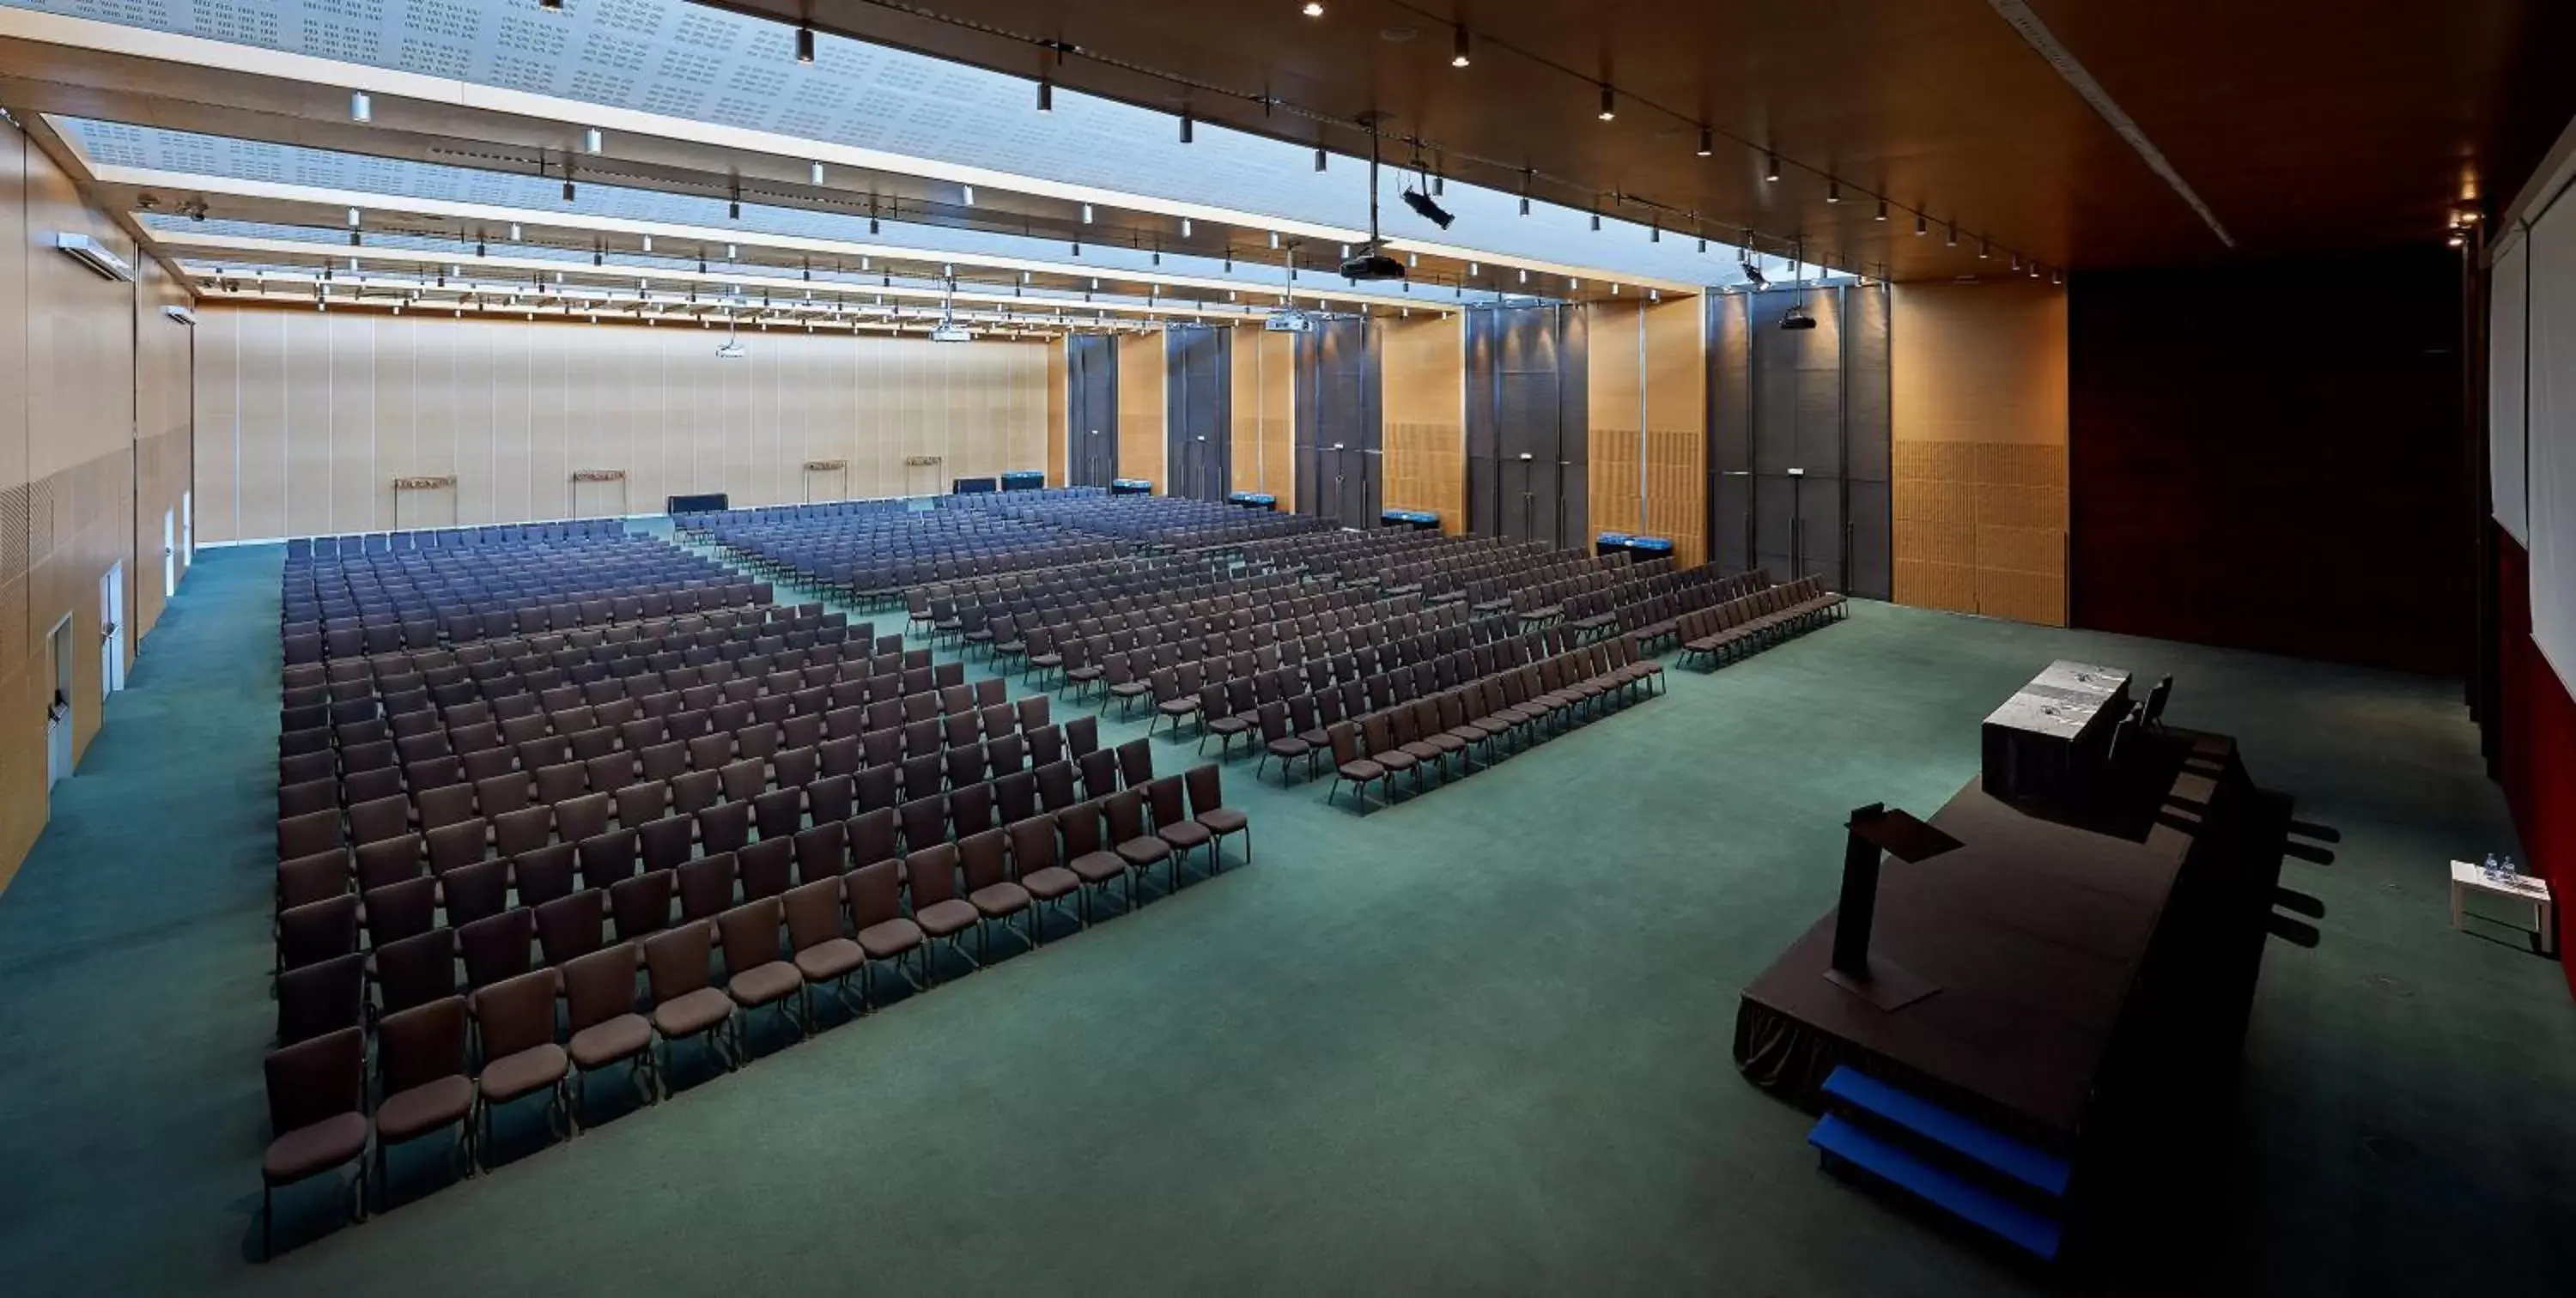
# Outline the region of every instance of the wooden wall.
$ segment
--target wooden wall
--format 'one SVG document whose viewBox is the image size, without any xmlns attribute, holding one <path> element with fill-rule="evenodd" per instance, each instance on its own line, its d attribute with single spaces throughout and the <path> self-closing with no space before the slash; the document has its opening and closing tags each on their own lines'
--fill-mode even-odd
<svg viewBox="0 0 2576 1298">
<path fill-rule="evenodd" d="M 0 885 L 15 871 L 48 817 L 45 719 L 55 676 L 49 633 L 68 615 L 70 623 L 74 758 L 86 752 L 102 720 L 101 578 L 112 565 L 124 563 L 126 602 L 114 619 L 126 627 L 126 664 L 166 601 L 160 561 L 159 520 L 187 488 L 189 330 L 160 312 L 186 296 L 110 219 L 84 206 L 66 173 L 14 129 L 0 125 Z M 111 282 L 55 249 L 56 232 L 85 232 L 137 269 L 138 283 Z"/>
<path fill-rule="evenodd" d="M 1167 455 L 1167 369 L 1164 337 L 1158 332 L 1120 336 L 1117 342 L 1118 476 L 1151 480 L 1158 495 L 1169 491 L 1165 466 Z"/>
<path fill-rule="evenodd" d="M 1238 326 L 1234 335 L 1230 409 L 1232 426 L 1231 465 L 1234 491 L 1275 495 L 1279 512 L 1296 509 L 1294 460 L 1295 334 L 1270 332 L 1257 326 Z"/>
<path fill-rule="evenodd" d="M 1380 320 L 1384 482 L 1383 507 L 1432 511 L 1440 516 L 1442 531 L 1456 535 L 1466 530 L 1464 419 L 1464 315 L 1426 316 L 1420 318 Z"/>
<path fill-rule="evenodd" d="M 1707 366 L 1703 301 L 1693 296 L 1663 303 L 1607 302 L 1588 306 L 1589 528 L 1594 532 L 1626 532 L 1670 538 L 1681 566 L 1697 565 L 1707 559 Z"/>
<path fill-rule="evenodd" d="M 2063 290 L 2016 278 L 1973 283 L 1896 285 L 1891 300 L 1892 495 L 1894 595 L 1897 602 L 2059 626 L 2067 623 L 2069 397 L 2067 297 Z"/>
<path fill-rule="evenodd" d="M 1050 488 L 1069 484 L 1068 442 L 1070 417 L 1069 358 L 1066 343 L 1061 339 L 1044 344 L 1047 352 L 1046 387 L 1046 457 L 1044 467 Z"/>
<path fill-rule="evenodd" d="M 415 314 L 211 307 L 201 312 L 196 376 L 200 541 L 660 511 L 668 494 L 725 491 L 737 506 L 946 492 L 951 480 L 1046 464 L 1049 349 L 1041 343 L 940 344 L 913 338 L 775 331 L 742 334 L 743 358 L 718 359 L 718 330 Z M 453 489 L 394 492 L 395 477 L 453 474 Z M 572 473 L 622 469 L 625 481 L 573 482 Z M 806 462 L 846 460 L 846 469 L 807 472 Z"/>
</svg>

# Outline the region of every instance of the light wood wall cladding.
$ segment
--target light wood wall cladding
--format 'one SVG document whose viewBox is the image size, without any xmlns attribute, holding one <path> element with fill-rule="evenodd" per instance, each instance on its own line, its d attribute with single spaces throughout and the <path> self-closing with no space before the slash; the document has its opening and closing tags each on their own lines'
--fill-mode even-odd
<svg viewBox="0 0 2576 1298">
<path fill-rule="evenodd" d="M 1124 478 L 1139 478 L 1153 481 L 1156 494 L 1166 494 L 1167 374 L 1164 338 L 1158 332 L 1120 336 L 1117 341 L 1117 476 Z"/>
<path fill-rule="evenodd" d="M 206 541 L 652 512 L 671 494 L 723 491 L 739 506 L 946 492 L 953 477 L 990 475 L 1047 464 L 1048 346 L 1038 343 L 939 344 L 920 339 L 776 332 L 742 334 L 745 357 L 719 360 L 713 330 L 207 306 L 197 341 L 198 539 Z M 454 489 L 395 492 L 394 477 L 453 474 Z M 575 470 L 624 470 L 624 482 L 572 482 Z M 807 472 L 807 461 L 845 459 L 846 470 Z"/>
<path fill-rule="evenodd" d="M 2008 281 L 1971 284 L 1897 285 L 1891 294 L 1894 597 L 1898 602 L 2059 626 L 2066 623 L 2067 465 L 2067 322 L 2063 290 Z"/>
<path fill-rule="evenodd" d="M 1047 359 L 1046 460 L 1044 464 L 1047 486 L 1054 487 L 1070 483 L 1068 457 L 1068 434 L 1070 417 L 1069 360 L 1066 342 L 1062 340 L 1046 343 Z"/>
<path fill-rule="evenodd" d="M 1443 532 L 1457 534 L 1465 531 L 1464 378 L 1464 315 L 1427 317 L 1381 322 L 1384 508 L 1428 510 L 1439 514 Z"/>
<path fill-rule="evenodd" d="M 1628 532 L 1672 539 L 1678 564 L 1689 566 L 1706 561 L 1707 371 L 1703 304 L 1695 297 L 1660 303 L 1592 303 L 1588 308 L 1589 526 L 1593 532 Z"/>
<path fill-rule="evenodd" d="M 185 297 L 106 215 L 85 207 L 66 173 L 15 129 L 0 125 L 0 886 L 13 874 L 47 820 L 45 713 L 54 691 L 53 627 L 69 617 L 73 752 L 84 755 L 102 720 L 100 579 L 112 565 L 124 564 L 126 603 L 112 618 L 125 627 L 126 664 L 167 596 L 160 588 L 158 530 L 160 514 L 187 489 L 185 470 L 169 471 L 174 448 L 186 440 L 186 418 L 174 415 L 171 384 L 185 390 L 188 351 L 183 327 L 160 316 L 159 306 Z M 140 283 L 110 282 L 61 254 L 53 245 L 57 232 L 85 233 L 137 268 Z M 150 563 L 138 562 L 139 519 L 149 516 L 153 530 Z"/>
<path fill-rule="evenodd" d="M 1279 513 L 1296 509 L 1294 453 L 1295 335 L 1271 332 L 1256 326 L 1237 326 L 1232 344 L 1230 417 L 1232 428 L 1231 462 L 1234 491 L 1273 494 Z"/>
<path fill-rule="evenodd" d="M 165 307 L 188 305 L 189 295 L 157 259 L 141 259 L 134 299 L 133 331 L 136 353 L 135 402 L 135 511 L 130 549 L 137 559 L 127 578 L 133 601 L 132 624 L 138 638 L 155 626 L 171 592 L 166 588 L 163 558 L 166 514 L 174 544 L 184 554 L 180 500 L 190 489 L 193 419 L 193 329 L 165 315 Z"/>
</svg>

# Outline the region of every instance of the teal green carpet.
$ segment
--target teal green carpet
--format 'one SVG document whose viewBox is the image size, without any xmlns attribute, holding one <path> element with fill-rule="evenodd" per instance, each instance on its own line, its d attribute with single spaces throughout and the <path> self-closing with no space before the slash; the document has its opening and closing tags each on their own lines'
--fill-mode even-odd
<svg viewBox="0 0 2576 1298">
<path fill-rule="evenodd" d="M 2324 901 L 2323 946 L 2269 950 L 2223 1167 L 2193 1200 L 2192 1227 L 2106 1279 L 2111 1292 L 2270 1294 L 2563 1294 L 2576 1279 L 2576 1025 L 2561 972 L 2496 927 L 2448 931 L 2443 861 L 2511 842 L 2451 683 L 1883 607 L 1709 677 L 1674 669 L 1670 695 L 1366 819 L 1228 767 L 1227 791 L 1253 815 L 1259 859 L 1036 953 L 1020 955 L 467 1182 L 439 1187 L 429 1144 L 396 1165 L 411 1201 L 361 1227 L 333 1230 L 327 1190 L 282 1199 L 280 1259 L 255 1265 L 273 790 L 276 551 L 204 554 L 0 910 L 0 1294 L 848 1293 L 1623 1293 L 1981 1295 L 2047 1292 L 2049 1283 L 1817 1171 L 1803 1116 L 1742 1082 L 1727 1051 L 1739 989 L 1832 902 L 1843 814 L 1871 800 L 1930 811 L 1974 773 L 1977 719 L 2052 656 L 2175 673 L 2174 720 L 2240 735 L 2254 774 L 2345 835 L 2334 866 L 2289 865 L 2284 881 Z"/>
</svg>

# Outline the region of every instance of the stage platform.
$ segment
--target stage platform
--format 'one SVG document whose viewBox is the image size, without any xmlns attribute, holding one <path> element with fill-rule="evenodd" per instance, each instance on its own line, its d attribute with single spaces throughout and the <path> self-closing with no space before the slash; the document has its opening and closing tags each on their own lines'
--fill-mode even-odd
<svg viewBox="0 0 2576 1298">
<path fill-rule="evenodd" d="M 2188 1125 L 2232 1075 L 2256 978 L 2289 818 L 2289 798 L 2255 788 L 2228 736 L 2167 729 L 2147 734 L 2123 755 L 2111 790 L 2086 812 L 2046 814 L 1989 795 L 1973 780 L 1928 820 L 1963 846 L 1917 865 L 1891 861 L 1882 874 L 1872 952 L 1939 990 L 1890 1011 L 1827 979 L 1836 915 L 1828 911 L 1742 994 L 1734 1041 L 1736 1063 L 1751 1081 L 1817 1111 L 1825 1079 L 1846 1064 L 2074 1162 L 2078 1183 Z"/>
</svg>

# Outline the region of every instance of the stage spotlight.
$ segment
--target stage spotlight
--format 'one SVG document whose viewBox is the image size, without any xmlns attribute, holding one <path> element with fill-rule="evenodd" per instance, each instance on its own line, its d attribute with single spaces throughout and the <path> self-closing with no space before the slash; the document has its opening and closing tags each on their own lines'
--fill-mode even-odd
<svg viewBox="0 0 2576 1298">
<path fill-rule="evenodd" d="M 1414 212 L 1444 230 L 1450 227 L 1454 219 L 1453 215 L 1427 196 L 1408 187 L 1401 194 L 1402 201 Z"/>
</svg>

